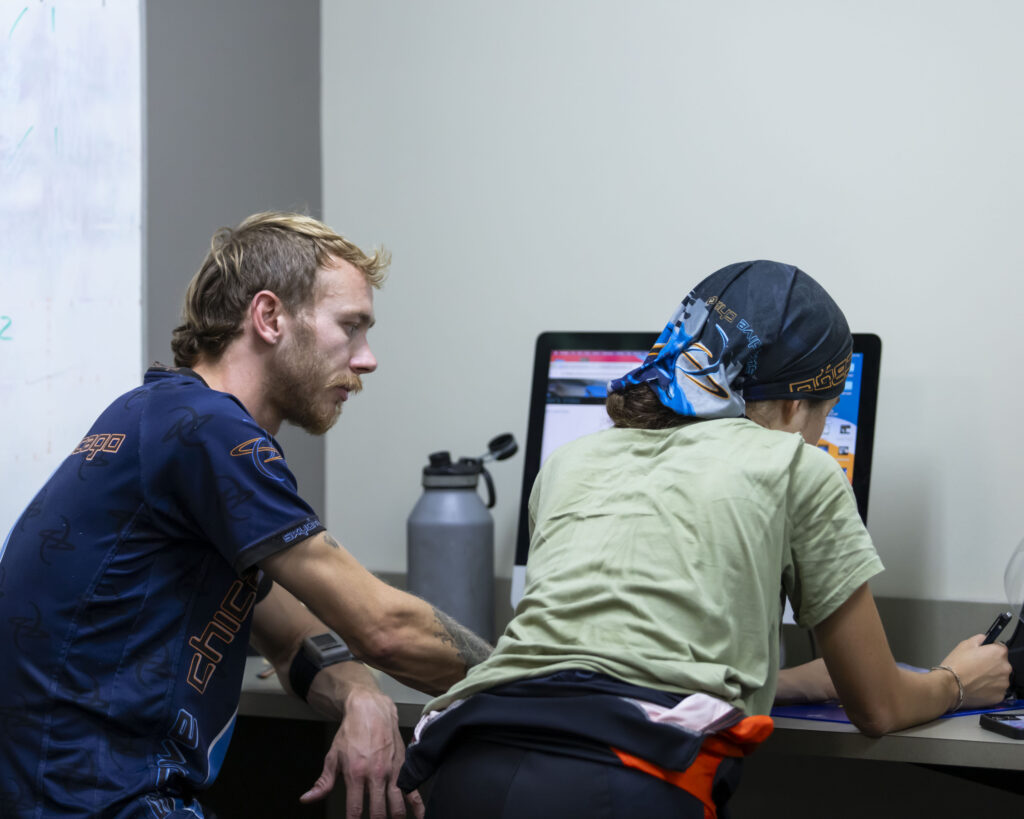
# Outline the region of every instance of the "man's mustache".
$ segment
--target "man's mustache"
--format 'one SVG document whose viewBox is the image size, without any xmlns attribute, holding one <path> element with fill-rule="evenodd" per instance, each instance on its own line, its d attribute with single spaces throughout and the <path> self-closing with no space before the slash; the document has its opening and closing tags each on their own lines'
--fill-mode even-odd
<svg viewBox="0 0 1024 819">
<path fill-rule="evenodd" d="M 333 381 L 329 384 L 329 388 L 342 388 L 348 391 L 350 395 L 360 392 L 363 388 L 361 379 L 357 374 L 340 378 Z"/>
</svg>

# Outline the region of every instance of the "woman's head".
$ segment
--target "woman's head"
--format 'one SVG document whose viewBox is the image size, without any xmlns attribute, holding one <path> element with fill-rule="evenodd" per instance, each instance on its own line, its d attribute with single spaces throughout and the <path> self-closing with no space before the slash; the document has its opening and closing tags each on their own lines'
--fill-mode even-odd
<svg viewBox="0 0 1024 819">
<path fill-rule="evenodd" d="M 829 414 L 838 402 L 839 398 L 815 399 L 779 399 L 746 403 L 746 416 L 765 428 L 783 431 L 800 433 L 807 443 L 816 444 L 820 440 Z"/>
<path fill-rule="evenodd" d="M 816 402 L 836 398 L 844 388 L 852 354 L 852 338 L 844 315 L 822 286 L 798 268 L 770 261 L 753 261 L 726 266 L 697 284 L 676 310 L 642 365 L 609 385 L 609 413 L 618 426 L 666 427 L 695 420 L 743 416 L 747 402 L 805 401 Z M 652 410 L 655 425 L 628 422 L 645 406 Z M 646 392 L 654 396 L 667 413 L 656 410 Z"/>
</svg>

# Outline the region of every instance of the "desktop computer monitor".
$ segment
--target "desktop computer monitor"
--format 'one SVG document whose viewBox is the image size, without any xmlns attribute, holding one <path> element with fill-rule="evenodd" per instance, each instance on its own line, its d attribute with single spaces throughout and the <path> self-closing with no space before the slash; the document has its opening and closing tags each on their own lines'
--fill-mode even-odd
<svg viewBox="0 0 1024 819">
<path fill-rule="evenodd" d="M 535 350 L 528 426 L 524 456 L 524 470 L 512 586 L 513 608 L 522 596 L 529 545 L 528 502 L 535 477 L 545 459 L 557 447 L 580 436 L 610 427 L 612 423 L 605 410 L 607 381 L 620 377 L 640 364 L 657 338 L 658 333 L 630 332 L 544 332 L 538 337 Z M 862 519 L 866 523 L 881 345 L 877 335 L 855 333 L 850 373 L 840 400 L 830 415 L 818 446 L 835 457 L 851 482 Z"/>
</svg>

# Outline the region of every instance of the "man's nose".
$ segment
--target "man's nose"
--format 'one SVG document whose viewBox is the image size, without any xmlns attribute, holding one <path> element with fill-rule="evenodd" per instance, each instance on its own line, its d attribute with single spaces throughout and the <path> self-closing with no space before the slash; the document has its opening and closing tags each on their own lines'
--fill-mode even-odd
<svg viewBox="0 0 1024 819">
<path fill-rule="evenodd" d="M 350 362 L 350 366 L 353 371 L 359 374 L 367 374 L 373 372 L 377 367 L 377 360 L 368 343 L 363 343 L 353 356 Z"/>
</svg>

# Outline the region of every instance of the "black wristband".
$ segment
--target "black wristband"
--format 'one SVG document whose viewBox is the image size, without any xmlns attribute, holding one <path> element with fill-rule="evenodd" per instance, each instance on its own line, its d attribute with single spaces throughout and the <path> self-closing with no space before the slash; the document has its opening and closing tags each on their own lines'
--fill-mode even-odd
<svg viewBox="0 0 1024 819">
<path fill-rule="evenodd" d="M 337 663 L 356 659 L 345 643 L 331 632 L 304 639 L 289 668 L 289 683 L 294 693 L 306 702 L 314 678 L 323 668 Z"/>
<path fill-rule="evenodd" d="M 300 647 L 291 664 L 289 671 L 289 681 L 293 692 L 303 700 L 307 700 L 309 690 L 314 678 L 322 668 L 310 659 Z"/>
</svg>

